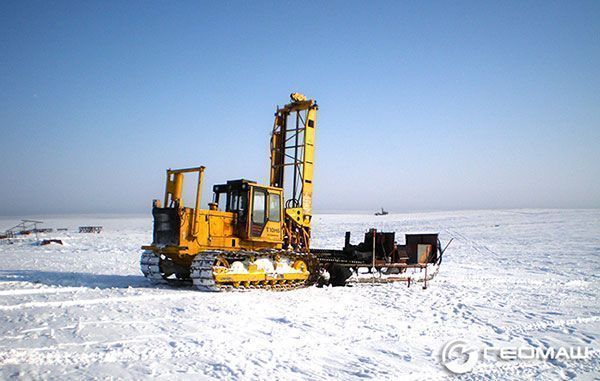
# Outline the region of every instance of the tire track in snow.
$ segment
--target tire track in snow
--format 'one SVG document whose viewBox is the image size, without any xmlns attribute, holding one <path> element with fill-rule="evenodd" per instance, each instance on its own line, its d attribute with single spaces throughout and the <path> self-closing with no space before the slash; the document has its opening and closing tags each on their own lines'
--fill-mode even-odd
<svg viewBox="0 0 600 381">
<path fill-rule="evenodd" d="M 1 347 L 5 353 L 28 352 L 27 353 L 60 351 L 69 347 L 79 347 L 100 346 L 104 347 L 117 346 L 130 343 L 136 343 L 150 341 L 158 339 L 171 339 L 176 336 L 164 334 L 147 334 L 145 335 L 140 335 L 127 338 L 123 338 L 118 340 L 109 340 L 107 341 L 97 340 L 78 342 L 73 342 L 59 343 L 53 346 L 25 348 L 19 347 Z M 178 338 L 198 337 L 201 334 L 189 334 L 187 335 L 177 335 Z M 0 359 L 2 356 L 0 351 L 0 353 Z"/>
<path fill-rule="evenodd" d="M 45 301 L 32 302 L 10 305 L 0 305 L 0 311 L 10 311 L 28 308 L 51 308 L 56 307 L 61 308 L 65 307 L 93 305 L 99 304 L 118 303 L 136 302 L 153 300 L 172 299 L 189 299 L 192 295 L 189 293 L 176 292 L 174 293 L 150 295 L 146 294 L 133 296 L 125 296 L 89 299 L 58 301 Z M 198 295 L 198 292 L 193 292 L 193 295 Z"/>
<path fill-rule="evenodd" d="M 97 341 L 87 341 L 76 343 L 59 343 L 54 346 L 31 348 L 3 348 L 0 352 L 0 366 L 25 364 L 34 365 L 49 365 L 64 364 L 83 366 L 93 363 L 109 363 L 138 361 L 142 360 L 171 359 L 186 357 L 194 353 L 199 356 L 206 355 L 206 350 L 203 343 L 205 339 L 212 340 L 204 334 L 199 332 L 194 332 L 181 335 L 158 334 L 150 335 L 139 335 L 117 340 Z M 173 347 L 171 343 L 183 339 L 192 339 L 191 343 L 183 344 L 178 348 Z M 88 348 L 93 346 L 97 349 L 92 352 L 79 352 L 79 348 Z M 144 351 L 140 351 L 136 344 L 143 345 Z M 153 345 L 147 346 L 148 342 L 152 341 Z M 74 348 L 74 351 L 69 351 L 68 348 Z"/>
<path fill-rule="evenodd" d="M 157 322 L 170 321 L 170 318 L 165 317 L 163 318 L 154 318 L 142 320 L 126 320 L 120 321 L 116 320 L 100 320 L 80 321 L 79 324 L 53 328 L 49 326 L 34 328 L 24 329 L 20 331 L 20 335 L 14 336 L 0 336 L 0 341 L 5 340 L 21 340 L 25 337 L 24 334 L 35 332 L 49 331 L 54 328 L 56 331 L 68 331 L 79 330 L 88 326 L 111 325 L 125 325 L 134 326 L 156 324 Z M 0 348 L 7 348 L 4 346 L 0 346 Z M 193 320 L 197 322 L 201 320 Z M 67 346 L 69 343 L 65 343 Z"/>
<path fill-rule="evenodd" d="M 48 294 L 68 292 L 75 292 L 79 291 L 86 290 L 86 288 L 80 287 L 65 287 L 61 288 L 39 288 L 8 290 L 0 290 L 0 296 L 15 296 L 22 295 L 43 294 Z"/>
<path fill-rule="evenodd" d="M 538 331 L 550 328 L 556 328 L 596 322 L 600 321 L 600 316 L 593 316 L 589 317 L 583 317 L 571 319 L 559 319 L 550 321 L 546 321 L 531 323 L 527 323 L 506 328 L 505 333 L 513 336 L 527 333 L 531 331 Z"/>
</svg>

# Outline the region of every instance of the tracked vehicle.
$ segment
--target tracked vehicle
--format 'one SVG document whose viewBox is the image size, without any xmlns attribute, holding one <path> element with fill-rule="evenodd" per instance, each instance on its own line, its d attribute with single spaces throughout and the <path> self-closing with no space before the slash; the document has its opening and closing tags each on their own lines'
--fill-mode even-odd
<svg viewBox="0 0 600 381">
<path fill-rule="evenodd" d="M 270 185 L 262 185 L 246 179 L 233 180 L 213 186 L 213 198 L 207 210 L 200 209 L 204 167 L 167 170 L 166 188 L 163 203 L 154 199 L 152 211 L 154 222 L 152 245 L 142 246 L 141 269 L 146 277 L 156 283 L 192 282 L 194 286 L 203 291 L 252 288 L 289 289 L 307 286 L 315 282 L 318 270 L 318 261 L 310 252 L 315 132 L 318 106 L 316 102 L 297 93 L 292 93 L 290 103 L 276 110 L 270 145 Z M 197 173 L 195 208 L 184 207 L 182 196 L 184 176 Z"/>
<path fill-rule="evenodd" d="M 426 280 L 428 266 L 440 266 L 443 253 L 437 234 L 405 234 L 406 245 L 395 243 L 395 233 L 383 233 L 373 229 L 365 234 L 365 240 L 357 245 L 350 245 L 350 233 L 346 233 L 346 243 L 343 249 L 315 249 L 310 247 L 316 119 L 318 107 L 316 101 L 292 92 L 290 103 L 276 110 L 270 142 L 270 185 L 261 185 L 254 181 L 243 179 L 233 180 L 213 186 L 213 197 L 206 210 L 200 208 L 205 167 L 167 170 L 164 201 L 154 200 L 152 211 L 154 222 L 152 245 L 142 246 L 141 272 L 154 283 L 190 283 L 202 291 L 213 291 L 262 288 L 276 290 L 284 290 L 304 287 L 314 284 L 345 285 L 353 273 L 359 274 L 359 268 L 367 267 L 370 273 L 379 273 L 381 282 L 405 281 L 410 285 L 412 277 L 403 275 L 407 269 L 424 271 Z M 194 209 L 184 206 L 182 195 L 184 176 L 196 173 L 197 179 Z M 381 277 L 382 273 L 392 276 Z"/>
</svg>

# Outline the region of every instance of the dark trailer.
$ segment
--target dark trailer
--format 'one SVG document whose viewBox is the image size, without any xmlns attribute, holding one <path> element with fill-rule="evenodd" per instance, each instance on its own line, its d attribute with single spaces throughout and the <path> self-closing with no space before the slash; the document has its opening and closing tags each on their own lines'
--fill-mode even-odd
<svg viewBox="0 0 600 381">
<path fill-rule="evenodd" d="M 315 255 L 323 266 L 330 274 L 330 284 L 337 286 L 344 285 L 353 272 L 358 273 L 359 268 L 368 268 L 370 273 L 373 269 L 380 275 L 400 275 L 410 268 L 425 270 L 425 284 L 426 288 L 427 269 L 429 265 L 440 265 L 443 253 L 437 233 L 413 233 L 405 234 L 405 244 L 396 243 L 394 232 L 379 232 L 375 229 L 370 229 L 364 236 L 363 241 L 355 245 L 351 244 L 351 233 L 346 231 L 345 244 L 342 249 L 311 249 L 311 253 Z M 385 282 L 404 281 L 410 285 L 412 277 L 388 277 L 380 279 Z"/>
</svg>

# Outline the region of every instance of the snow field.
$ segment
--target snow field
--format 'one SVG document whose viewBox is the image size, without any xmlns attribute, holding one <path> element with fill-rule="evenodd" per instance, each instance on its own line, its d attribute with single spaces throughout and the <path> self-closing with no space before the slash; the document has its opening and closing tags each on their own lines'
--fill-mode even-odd
<svg viewBox="0 0 600 381">
<path fill-rule="evenodd" d="M 369 227 L 397 232 L 396 240 L 403 241 L 402 233 L 414 231 L 439 231 L 444 243 L 453 237 L 440 272 L 427 290 L 402 284 L 365 285 L 343 288 L 311 288 L 287 292 L 202 293 L 186 287 L 151 286 L 139 272 L 140 246 L 151 241 L 151 217 L 117 216 L 79 216 L 43 218 L 45 227 L 69 227 L 71 231 L 45 234 L 43 238 L 60 238 L 66 245 L 35 246 L 32 236 L 0 247 L 0 378 L 47 379 L 115 378 L 138 379 L 149 376 L 167 379 L 360 379 L 435 379 L 454 378 L 440 365 L 439 350 L 450 339 L 462 338 L 477 345 L 586 346 L 594 349 L 589 361 L 521 361 L 499 362 L 488 359 L 478 364 L 464 379 L 582 378 L 599 378 L 598 337 L 600 333 L 600 303 L 598 298 L 600 265 L 600 210 L 500 210 L 379 215 L 318 215 L 314 217 L 313 247 L 342 247 L 345 231 L 352 231 L 352 242 L 358 242 Z M 102 234 L 75 234 L 77 225 L 104 225 Z M 0 231 L 15 224 L 13 219 L 0 220 Z"/>
</svg>

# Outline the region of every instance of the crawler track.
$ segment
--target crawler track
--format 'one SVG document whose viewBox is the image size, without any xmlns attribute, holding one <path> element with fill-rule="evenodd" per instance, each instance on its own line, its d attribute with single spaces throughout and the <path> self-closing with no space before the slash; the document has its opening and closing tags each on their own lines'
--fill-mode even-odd
<svg viewBox="0 0 600 381">
<path fill-rule="evenodd" d="M 190 271 L 191 278 L 194 285 L 197 289 L 207 292 L 236 291 L 245 291 L 255 289 L 262 289 L 274 291 L 284 291 L 297 289 L 307 287 L 315 283 L 318 275 L 318 263 L 312 255 L 308 254 L 279 251 L 253 252 L 242 251 L 238 252 L 210 251 L 199 253 L 192 263 Z M 254 282 L 244 285 L 235 285 L 227 283 L 220 283 L 215 281 L 214 272 L 215 269 L 214 264 L 220 256 L 230 261 L 243 261 L 249 257 L 253 257 L 257 259 L 275 256 L 278 254 L 292 260 L 301 259 L 305 261 L 308 267 L 310 274 L 307 280 L 295 280 L 293 281 L 281 279 L 261 282 Z"/>
<path fill-rule="evenodd" d="M 141 270 L 145 277 L 155 284 L 167 284 L 167 280 L 163 278 L 160 269 L 160 257 L 155 254 L 151 251 L 146 250 L 142 254 L 140 261 L 140 266 Z"/>
<path fill-rule="evenodd" d="M 164 261 L 169 261 L 169 259 L 158 255 L 151 251 L 146 250 L 142 254 L 140 261 L 140 267 L 143 274 L 148 279 L 154 284 L 168 284 L 174 286 L 184 286 L 190 284 L 190 278 L 185 274 L 181 274 L 178 276 L 175 274 L 165 274 L 161 268 Z M 169 277 L 175 275 L 174 279 Z"/>
</svg>

